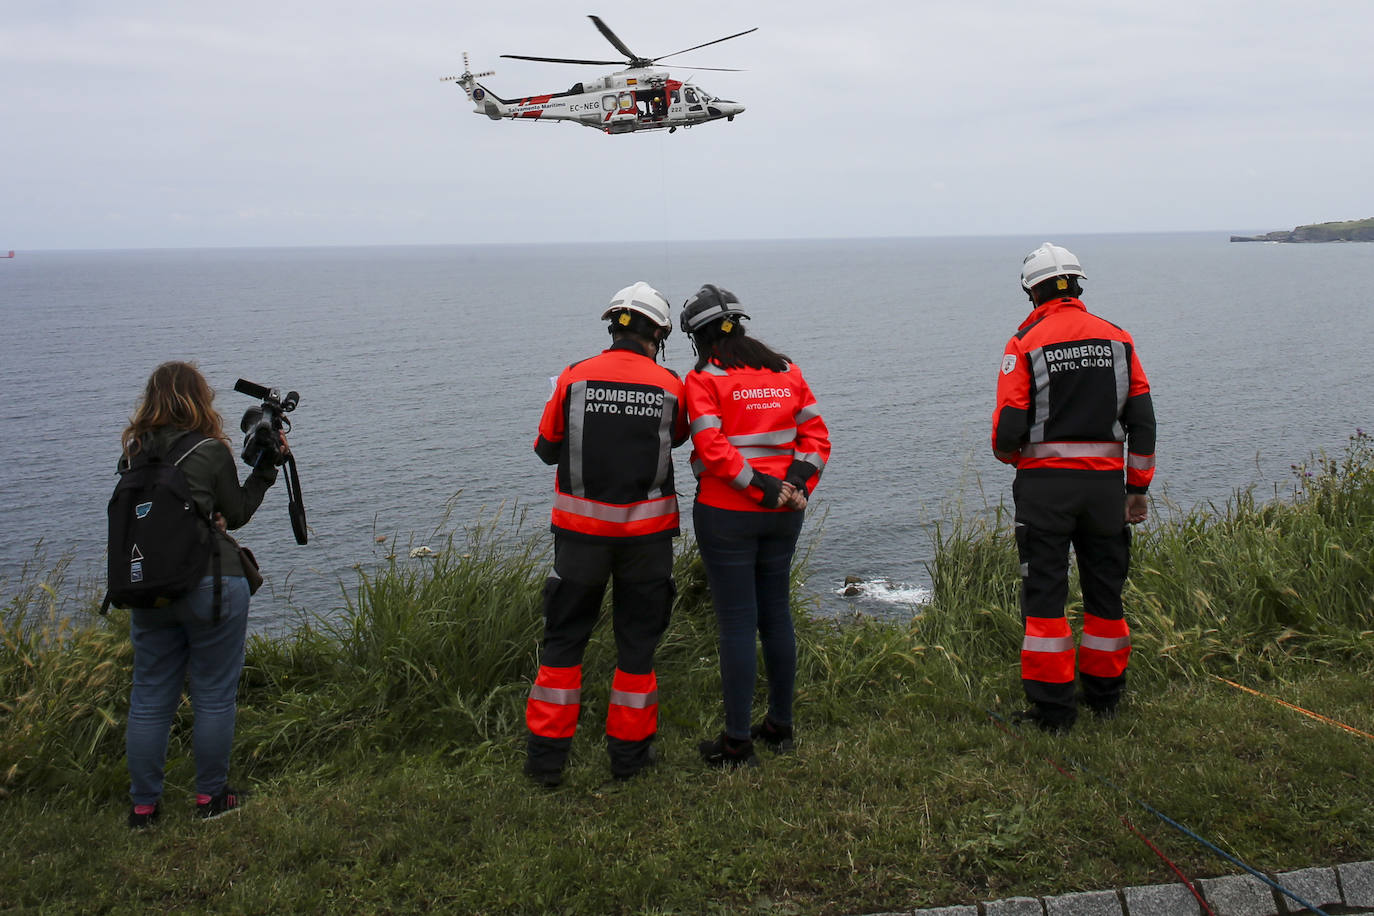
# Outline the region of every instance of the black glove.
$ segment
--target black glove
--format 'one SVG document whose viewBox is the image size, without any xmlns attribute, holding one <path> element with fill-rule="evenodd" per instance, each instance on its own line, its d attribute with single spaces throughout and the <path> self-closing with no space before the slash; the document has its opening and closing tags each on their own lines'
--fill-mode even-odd
<svg viewBox="0 0 1374 916">
<path fill-rule="evenodd" d="M 805 483 L 817 472 L 817 468 L 808 462 L 800 460 L 793 460 L 785 476 L 785 481 L 792 484 L 797 490 L 809 497 L 809 493 Z"/>
<path fill-rule="evenodd" d="M 780 478 L 754 471 L 751 478 L 750 485 L 762 491 L 762 497 L 759 502 L 763 507 L 771 509 L 780 507 L 782 502 L 781 493 L 783 482 Z"/>
</svg>

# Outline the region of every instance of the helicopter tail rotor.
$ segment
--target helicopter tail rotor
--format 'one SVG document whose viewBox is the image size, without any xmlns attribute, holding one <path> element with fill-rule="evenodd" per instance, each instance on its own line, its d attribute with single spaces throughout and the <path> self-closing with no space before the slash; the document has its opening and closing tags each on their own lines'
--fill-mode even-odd
<svg viewBox="0 0 1374 916">
<path fill-rule="evenodd" d="M 443 81 L 453 81 L 458 83 L 464 90 L 470 101 L 473 97 L 473 90 L 476 86 L 476 80 L 494 75 L 495 71 L 487 71 L 475 74 L 471 72 L 468 52 L 464 51 L 462 55 L 464 64 L 464 71 L 461 75 L 439 78 Z"/>
</svg>

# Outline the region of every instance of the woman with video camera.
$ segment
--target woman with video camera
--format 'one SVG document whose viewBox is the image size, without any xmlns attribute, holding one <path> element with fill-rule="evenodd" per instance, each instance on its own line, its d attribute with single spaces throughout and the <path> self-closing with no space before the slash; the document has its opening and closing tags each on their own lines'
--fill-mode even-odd
<svg viewBox="0 0 1374 916">
<path fill-rule="evenodd" d="M 194 717 L 193 732 L 198 817 L 213 818 L 239 807 L 243 795 L 228 786 L 228 771 L 236 714 L 236 693 L 245 655 L 250 584 L 238 546 L 226 531 L 245 526 L 276 479 L 278 467 L 271 461 L 259 462 L 242 485 L 238 479 L 235 456 L 223 429 L 223 418 L 213 407 L 214 391 L 194 364 L 173 360 L 155 368 L 122 438 L 121 474 L 137 459 L 155 456 L 180 468 L 198 513 L 212 522 L 212 557 L 197 588 L 159 608 L 132 608 L 130 623 L 134 665 L 126 743 L 132 805 L 127 823 L 132 828 L 147 827 L 158 819 L 170 729 L 187 678 Z M 281 437 L 282 454 L 290 454 L 285 437 Z"/>
</svg>

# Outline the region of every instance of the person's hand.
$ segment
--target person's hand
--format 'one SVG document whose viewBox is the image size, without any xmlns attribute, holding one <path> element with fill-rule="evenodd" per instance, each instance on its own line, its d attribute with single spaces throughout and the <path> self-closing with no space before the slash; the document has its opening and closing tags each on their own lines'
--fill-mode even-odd
<svg viewBox="0 0 1374 916">
<path fill-rule="evenodd" d="M 278 430 L 280 445 L 279 451 L 283 459 L 291 455 L 291 451 L 285 434 L 282 430 Z"/>
<path fill-rule="evenodd" d="M 221 513 L 215 511 L 211 518 L 214 525 L 220 533 L 227 533 L 227 522 Z"/>
<path fill-rule="evenodd" d="M 1125 521 L 1129 524 L 1137 524 L 1146 520 L 1148 513 L 1148 504 L 1147 495 L 1142 493 L 1128 493 L 1126 497 L 1125 512 Z"/>
<path fill-rule="evenodd" d="M 807 503 L 807 498 L 805 492 L 790 482 L 784 482 L 781 493 L 780 507 L 796 511 L 805 510 Z"/>
</svg>

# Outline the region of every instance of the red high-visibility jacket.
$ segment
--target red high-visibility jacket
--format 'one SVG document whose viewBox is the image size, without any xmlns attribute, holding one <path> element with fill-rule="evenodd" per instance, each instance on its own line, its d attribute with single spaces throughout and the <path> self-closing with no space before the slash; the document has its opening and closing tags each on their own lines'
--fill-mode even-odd
<svg viewBox="0 0 1374 916">
<path fill-rule="evenodd" d="M 802 481 L 809 496 L 827 462 L 831 448 L 828 429 L 821 416 L 815 399 L 798 366 L 789 365 L 785 372 L 748 368 L 727 370 L 713 362 L 686 375 L 685 388 L 693 445 L 691 464 L 700 486 L 695 501 L 717 508 L 747 511 L 786 511 L 764 509 L 759 503 L 763 492 L 749 483 L 755 470 L 784 480 L 791 470 Z"/>
<path fill-rule="evenodd" d="M 543 412 L 534 449 L 544 462 L 558 465 L 551 527 L 554 532 L 588 540 L 669 537 L 679 534 L 678 508 L 670 450 L 688 438 L 681 380 L 629 341 L 620 341 L 600 354 L 567 367 L 558 378 Z"/>
<path fill-rule="evenodd" d="M 1066 297 L 1046 302 L 1035 308 L 1006 346 L 998 380 L 996 409 L 993 416 L 992 445 L 998 459 L 1017 467 L 1019 473 L 1125 472 L 1127 492 L 1145 493 L 1153 478 L 1155 463 L 1155 420 L 1149 385 L 1130 333 L 1088 312 L 1079 298 Z"/>
</svg>

